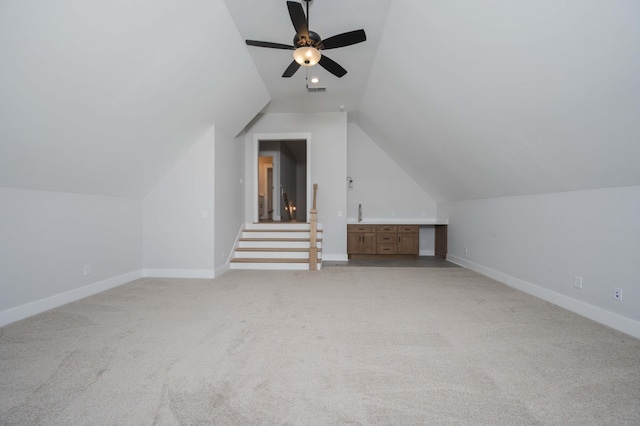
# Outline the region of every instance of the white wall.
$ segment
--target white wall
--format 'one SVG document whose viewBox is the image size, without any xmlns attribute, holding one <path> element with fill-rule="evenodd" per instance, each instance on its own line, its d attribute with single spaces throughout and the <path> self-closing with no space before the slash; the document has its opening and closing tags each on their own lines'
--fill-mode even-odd
<svg viewBox="0 0 640 426">
<path fill-rule="evenodd" d="M 201 277 L 214 277 L 214 169 L 215 165 L 214 150 L 216 131 L 213 125 L 189 150 L 170 171 L 143 199 L 143 264 L 146 276 Z"/>
<path fill-rule="evenodd" d="M 439 214 L 449 218 L 449 259 L 583 315 L 640 338 L 640 186 L 456 202 L 439 205 Z M 615 301 L 612 296 L 614 287 L 623 288 L 623 301 Z M 575 275 L 583 277 L 583 290 L 574 287 Z"/>
<path fill-rule="evenodd" d="M 139 200 L 117 197 L 0 188 L 0 326 L 133 280 L 141 276 L 142 259 L 140 247 L 142 239 L 141 204 Z M 84 276 L 84 266 L 90 266 L 90 275 Z"/>
<path fill-rule="evenodd" d="M 216 130 L 215 139 L 215 204 L 214 231 L 215 259 L 216 276 L 225 271 L 228 264 L 230 254 L 243 223 L 245 214 L 244 197 L 245 186 L 244 181 L 244 137 L 233 138 L 220 130 Z"/>
<path fill-rule="evenodd" d="M 376 219 L 397 219 L 402 218 L 437 219 L 437 202 L 427 193 L 394 161 L 355 123 L 348 123 L 348 157 L 347 166 L 348 176 L 353 179 L 353 187 L 347 190 L 348 210 L 348 217 L 350 221 L 356 221 L 358 216 L 358 205 L 362 204 L 363 218 Z M 434 227 L 420 227 L 420 255 L 434 255 Z"/>
<path fill-rule="evenodd" d="M 412 179 L 370 138 L 360 128 L 357 124 L 348 123 L 348 159 L 347 168 L 348 174 L 353 180 L 353 188 L 348 189 L 348 217 L 355 220 L 358 215 L 358 204 L 362 204 L 364 218 L 436 218 L 437 202 L 428 194 Z"/>
<path fill-rule="evenodd" d="M 253 222 L 253 189 L 255 172 L 253 162 L 254 134 L 311 133 L 310 155 L 311 182 L 307 185 L 319 184 L 317 200 L 318 220 L 323 226 L 323 260 L 346 259 L 346 223 L 347 201 L 346 191 L 347 147 L 347 113 L 321 113 L 319 114 L 266 114 L 258 118 L 246 135 L 246 181 L 245 198 L 246 208 L 245 221 Z"/>
</svg>

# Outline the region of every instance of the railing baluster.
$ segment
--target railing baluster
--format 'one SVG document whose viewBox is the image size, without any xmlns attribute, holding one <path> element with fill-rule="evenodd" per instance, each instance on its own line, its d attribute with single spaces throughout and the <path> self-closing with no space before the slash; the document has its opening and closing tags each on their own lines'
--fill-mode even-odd
<svg viewBox="0 0 640 426">
<path fill-rule="evenodd" d="M 312 208 L 310 212 L 310 238 L 309 261 L 309 269 L 316 271 L 317 269 L 317 256 L 318 252 L 317 247 L 317 218 L 316 199 L 318 184 L 313 184 L 313 201 Z"/>
</svg>

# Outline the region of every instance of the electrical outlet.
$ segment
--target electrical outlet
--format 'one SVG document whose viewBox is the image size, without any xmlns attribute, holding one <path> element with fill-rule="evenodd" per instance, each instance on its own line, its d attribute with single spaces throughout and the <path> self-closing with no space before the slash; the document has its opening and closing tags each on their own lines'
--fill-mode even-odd
<svg viewBox="0 0 640 426">
<path fill-rule="evenodd" d="M 583 278 L 580 276 L 576 276 L 578 275 L 574 276 L 574 287 L 578 289 L 582 289 L 583 287 Z"/>
<path fill-rule="evenodd" d="M 465 255 L 468 254 L 468 248 L 466 247 L 464 247 L 464 253 Z"/>
<path fill-rule="evenodd" d="M 89 276 L 91 273 L 91 266 L 89 265 L 85 265 L 84 268 L 83 272 L 84 276 Z"/>
<path fill-rule="evenodd" d="M 613 293 L 613 298 L 616 300 L 621 301 L 622 299 L 622 289 L 618 288 L 614 288 Z"/>
</svg>

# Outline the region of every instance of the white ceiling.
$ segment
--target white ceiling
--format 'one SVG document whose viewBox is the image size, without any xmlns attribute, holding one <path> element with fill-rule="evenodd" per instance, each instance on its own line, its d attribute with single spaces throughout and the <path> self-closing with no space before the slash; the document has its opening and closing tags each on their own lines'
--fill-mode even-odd
<svg viewBox="0 0 640 426">
<path fill-rule="evenodd" d="M 292 43 L 294 32 L 284 0 L 166 0 L 61 1 L 25 0 L 0 3 L 0 186 L 141 197 L 209 126 L 214 125 L 234 137 L 260 112 L 337 112 L 342 104 L 352 120 L 430 195 L 439 200 L 457 200 L 634 185 L 640 185 L 640 2 L 636 0 L 313 0 L 310 7 L 310 28 L 324 38 L 363 27 L 367 34 L 367 42 L 325 52 L 349 71 L 341 80 L 316 65 L 308 70 L 320 78 L 324 93 L 307 93 L 304 67 L 288 80 L 280 76 L 292 59 L 290 51 L 246 46 L 245 39 Z"/>
<path fill-rule="evenodd" d="M 546 0 L 525 1 L 495 0 L 472 1 L 468 0 L 424 1 L 394 0 L 390 9 L 387 22 L 356 122 L 429 193 L 440 200 L 455 200 L 640 185 L 640 2 L 631 0 L 572 0 L 568 1 Z M 403 40 L 418 40 L 410 49 Z"/>
<path fill-rule="evenodd" d="M 640 2 L 632 0 L 572 0 L 559 2 L 555 0 L 403 0 L 381 1 L 349 0 L 312 0 L 310 26 L 324 37 L 364 27 L 369 38 L 365 43 L 326 52 L 350 71 L 343 79 L 333 77 L 315 65 L 309 72 L 320 75 L 328 93 L 305 93 L 303 68 L 291 80 L 279 77 L 291 60 L 291 51 L 247 47 L 273 99 L 265 112 L 334 111 L 343 103 L 348 108 L 350 121 L 355 121 L 373 140 L 430 194 L 441 201 L 565 191 L 640 184 L 640 60 Z M 248 4 L 240 0 L 225 0 L 242 38 L 291 43 L 294 32 L 283 0 L 269 0 Z"/>
<path fill-rule="evenodd" d="M 200 0 L 179 1 L 173 0 L 100 1 L 66 0 L 51 2 L 40 0 L 0 1 L 0 186 L 71 192 L 139 197 L 147 193 L 204 131 L 214 124 L 234 137 L 268 103 L 269 95 L 222 1 Z"/>
<path fill-rule="evenodd" d="M 284 71 L 293 60 L 292 51 L 249 46 L 248 49 L 273 100 L 263 112 L 337 112 L 342 104 L 346 111 L 353 111 L 359 106 L 383 30 L 391 0 L 312 0 L 309 5 L 309 28 L 325 39 L 338 34 L 359 29 L 365 29 L 367 38 L 365 42 L 346 47 L 324 51 L 329 58 L 337 62 L 347 70 L 347 74 L 341 78 L 335 77 L 320 66 L 302 67 L 290 78 L 281 77 Z M 224 0 L 242 38 L 286 44 L 292 44 L 295 33 L 287 8 L 286 0 L 267 0 L 251 2 L 244 0 Z M 307 71 L 309 78 L 316 75 L 321 81 L 316 85 L 308 85 L 326 88 L 326 92 L 309 93 L 306 89 Z M 302 1 L 303 5 L 306 11 L 306 2 Z"/>
</svg>

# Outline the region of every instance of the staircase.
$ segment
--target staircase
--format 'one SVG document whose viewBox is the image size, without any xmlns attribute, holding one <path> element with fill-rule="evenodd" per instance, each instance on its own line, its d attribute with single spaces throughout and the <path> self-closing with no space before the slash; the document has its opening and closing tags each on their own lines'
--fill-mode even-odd
<svg viewBox="0 0 640 426">
<path fill-rule="evenodd" d="M 310 270 L 309 259 L 311 237 L 309 223 L 283 222 L 285 223 L 255 223 L 246 225 L 230 263 L 231 269 Z M 317 270 L 321 269 L 322 253 L 322 227 L 318 223 L 317 236 Z"/>
</svg>

